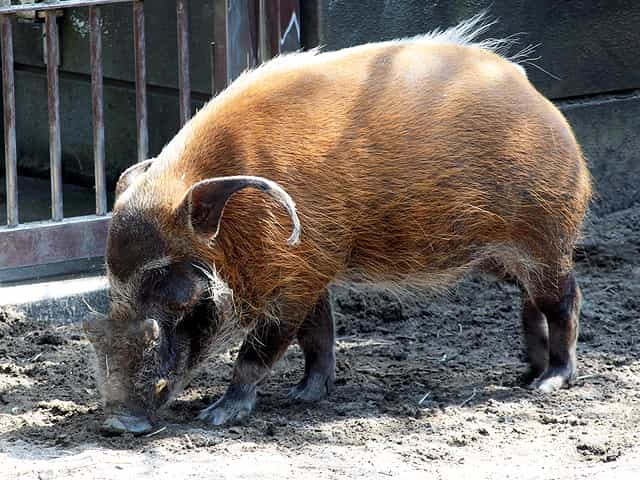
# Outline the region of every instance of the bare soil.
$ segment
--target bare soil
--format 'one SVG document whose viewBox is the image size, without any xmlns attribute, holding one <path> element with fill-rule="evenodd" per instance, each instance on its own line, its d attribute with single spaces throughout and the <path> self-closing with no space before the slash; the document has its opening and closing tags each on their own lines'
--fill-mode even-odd
<svg viewBox="0 0 640 480">
<path fill-rule="evenodd" d="M 584 296 L 579 352 L 579 375 L 574 387 L 547 396 L 522 387 L 517 379 L 524 370 L 519 322 L 520 296 L 514 288 L 475 278 L 469 279 L 445 296 L 398 299 L 374 289 L 335 289 L 333 298 L 338 332 L 338 382 L 332 397 L 315 405 L 295 404 L 286 400 L 286 392 L 302 373 L 302 357 L 298 347 L 292 347 L 260 394 L 256 412 L 242 425 L 213 429 L 193 420 L 196 413 L 221 395 L 230 376 L 234 351 L 212 358 L 194 382 L 165 413 L 162 426 L 147 437 L 103 437 L 98 433 L 101 411 L 91 368 L 91 350 L 78 325 L 42 324 L 6 311 L 0 313 L 0 478 L 139 478 L 150 476 L 181 478 L 394 478 L 640 478 L 640 211 L 638 207 L 593 220 L 577 254 L 577 269 Z"/>
</svg>

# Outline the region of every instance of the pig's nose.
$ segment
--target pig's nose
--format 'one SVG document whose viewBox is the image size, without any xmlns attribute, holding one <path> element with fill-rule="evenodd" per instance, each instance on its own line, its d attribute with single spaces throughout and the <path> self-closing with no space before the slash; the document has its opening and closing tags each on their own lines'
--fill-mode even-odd
<svg viewBox="0 0 640 480">
<path fill-rule="evenodd" d="M 136 435 L 141 435 L 150 432 L 153 427 L 149 419 L 143 415 L 135 415 L 128 413 L 120 413 L 112 413 L 107 416 L 100 429 L 104 435 L 118 435 L 126 433 L 130 433 Z"/>
</svg>

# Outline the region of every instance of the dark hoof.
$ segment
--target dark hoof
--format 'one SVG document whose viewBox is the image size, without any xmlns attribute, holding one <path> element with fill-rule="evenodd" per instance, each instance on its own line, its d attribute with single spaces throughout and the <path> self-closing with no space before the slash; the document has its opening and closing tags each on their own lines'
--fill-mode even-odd
<svg viewBox="0 0 640 480">
<path fill-rule="evenodd" d="M 245 418 L 251 413 L 256 402 L 256 391 L 254 386 L 231 386 L 223 396 L 213 404 L 200 412 L 197 419 L 212 425 L 219 425 L 236 423 Z"/>
<path fill-rule="evenodd" d="M 530 388 L 546 393 L 550 393 L 566 387 L 570 386 L 573 380 L 575 374 L 574 370 L 568 367 L 563 368 L 552 368 L 548 369 L 539 377 L 531 383 Z"/>
<path fill-rule="evenodd" d="M 538 369 L 530 367 L 518 377 L 518 383 L 522 386 L 530 386 L 537 378 L 541 376 L 544 371 L 543 369 Z"/>
<path fill-rule="evenodd" d="M 308 402 L 316 402 L 326 397 L 333 389 L 335 378 L 333 375 L 329 375 L 315 373 L 311 373 L 303 378 L 303 380 L 289 391 L 288 396 L 289 400 Z"/>
<path fill-rule="evenodd" d="M 142 435 L 151 431 L 153 427 L 149 420 L 144 417 L 140 417 L 126 414 L 114 414 L 107 417 L 100 428 L 101 433 L 108 436 L 113 436 L 128 433 L 135 435 Z"/>
</svg>

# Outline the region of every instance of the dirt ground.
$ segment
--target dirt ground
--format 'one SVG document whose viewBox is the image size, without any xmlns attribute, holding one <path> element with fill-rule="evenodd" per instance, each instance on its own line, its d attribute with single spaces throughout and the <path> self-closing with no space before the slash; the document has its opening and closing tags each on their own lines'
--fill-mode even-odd
<svg viewBox="0 0 640 480">
<path fill-rule="evenodd" d="M 292 347 L 260 394 L 255 414 L 242 425 L 214 429 L 193 421 L 196 412 L 221 395 L 231 372 L 234 351 L 213 358 L 185 393 L 166 411 L 161 427 L 146 437 L 102 437 L 97 431 L 102 414 L 90 366 L 90 348 L 77 325 L 40 324 L 4 311 L 0 319 L 0 479 L 140 478 L 150 476 L 181 478 L 263 478 L 283 480 L 291 478 L 493 478 L 497 479 L 598 478 L 640 478 L 640 207 L 592 220 L 577 256 L 577 268 L 584 295 L 579 352 L 579 377 L 574 387 L 548 396 L 520 387 L 517 377 L 524 369 L 519 328 L 520 298 L 514 288 L 471 278 L 445 296 L 401 300 L 373 290 L 335 289 L 334 298 L 338 337 L 338 384 L 331 398 L 316 405 L 295 405 L 285 399 L 288 387 L 300 378 L 303 360 L 298 347 Z"/>
</svg>

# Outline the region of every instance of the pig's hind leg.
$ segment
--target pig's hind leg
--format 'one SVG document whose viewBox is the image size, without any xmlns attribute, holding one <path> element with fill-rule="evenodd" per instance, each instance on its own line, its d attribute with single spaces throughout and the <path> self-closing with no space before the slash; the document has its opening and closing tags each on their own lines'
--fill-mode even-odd
<svg viewBox="0 0 640 480">
<path fill-rule="evenodd" d="M 548 334 L 548 364 L 540 376 L 533 381 L 530 387 L 546 392 L 550 392 L 570 384 L 575 375 L 576 367 L 576 349 L 581 301 L 581 293 L 573 273 L 571 272 L 554 279 L 547 287 L 540 290 L 534 296 L 533 301 L 538 310 L 546 319 Z"/>
<path fill-rule="evenodd" d="M 483 266 L 485 271 L 508 283 L 518 286 L 522 290 L 524 297 L 522 312 L 522 323 L 526 354 L 529 367 L 522 377 L 522 382 L 540 391 L 550 392 L 570 384 L 575 374 L 576 366 L 576 349 L 581 299 L 580 290 L 572 272 L 560 275 L 553 273 L 557 267 L 549 267 L 543 272 L 536 272 L 532 275 L 526 268 L 515 268 L 523 275 L 509 274 L 499 263 L 489 262 Z M 506 264 L 512 265 L 515 263 L 507 261 Z"/>
<path fill-rule="evenodd" d="M 298 343 L 303 351 L 305 360 L 305 370 L 303 379 L 289 391 L 289 398 L 293 400 L 314 402 L 321 399 L 332 391 L 335 380 L 335 345 L 334 324 L 328 291 L 324 291 L 313 309 L 306 318 L 297 334 Z"/>
<path fill-rule="evenodd" d="M 522 318 L 522 325 L 526 356 L 529 367 L 520 379 L 523 384 L 529 385 L 548 368 L 549 346 L 547 320 L 545 316 L 538 308 L 530 297 L 525 286 L 529 277 L 525 269 L 514 269 L 526 273 L 522 275 L 523 280 L 520 280 L 519 276 L 508 271 L 501 262 L 487 261 L 482 267 L 483 271 L 503 282 L 518 287 L 523 295 Z M 507 261 L 506 264 L 514 264 Z"/>
</svg>

